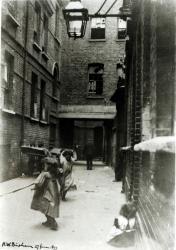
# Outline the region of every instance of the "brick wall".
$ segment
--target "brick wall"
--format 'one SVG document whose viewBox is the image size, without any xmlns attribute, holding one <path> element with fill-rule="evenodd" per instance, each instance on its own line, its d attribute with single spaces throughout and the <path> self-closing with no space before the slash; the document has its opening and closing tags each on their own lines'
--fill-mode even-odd
<svg viewBox="0 0 176 250">
<path fill-rule="evenodd" d="M 149 249 L 156 249 L 156 245 L 160 245 L 160 249 L 174 249 L 174 198 L 175 182 L 174 178 L 175 174 L 174 163 L 174 154 L 160 153 L 155 154 L 143 153 L 143 158 L 141 175 L 140 180 L 139 204 L 138 209 L 138 226 L 137 237 L 143 238 L 147 237 L 148 241 L 142 240 L 142 244 L 139 244 L 138 249 L 145 248 L 149 247 Z"/>
<path fill-rule="evenodd" d="M 88 21 L 87 26 L 85 37 L 82 39 L 73 40 L 72 38 L 68 39 L 67 35 L 64 32 L 63 36 L 65 40 L 62 49 L 62 62 L 61 83 L 62 81 L 61 90 L 61 100 L 62 104 L 67 104 L 100 105 L 111 104 L 109 100 L 113 93 L 116 88 L 117 82 L 117 71 L 116 66 L 118 62 L 118 58 L 122 57 L 124 53 L 125 45 L 124 41 L 117 40 L 117 18 L 113 17 L 106 17 L 106 37 L 105 41 L 94 41 L 90 39 L 90 30 L 91 20 Z M 103 98 L 87 98 L 88 76 L 88 64 L 92 63 L 100 63 L 104 64 L 103 87 Z M 89 9 L 89 13 L 94 14 L 102 4 L 101 1 L 91 1 L 94 3 L 92 5 L 90 1 L 83 0 L 82 4 Z M 122 3 L 119 1 L 112 9 L 113 12 L 118 13 L 118 10 Z M 109 1 L 102 11 L 102 13 L 108 10 L 112 1 Z"/>
<path fill-rule="evenodd" d="M 21 119 L 22 103 L 21 101 L 23 81 L 23 51 L 21 50 L 21 46 L 23 43 L 23 38 L 22 36 L 24 27 L 23 16 L 24 9 L 24 5 L 19 5 L 16 14 L 16 19 L 19 23 L 20 26 L 16 28 L 18 29 L 14 33 L 14 27 L 10 25 L 10 22 L 7 18 L 7 10 L 5 6 L 5 1 L 3 1 L 2 10 L 2 34 L 1 39 L 2 51 L 1 49 L 2 62 L 4 61 L 4 57 L 6 52 L 10 53 L 14 58 L 14 70 L 12 92 L 12 105 L 11 110 L 7 111 L 3 109 L 6 108 L 3 103 L 3 99 L 1 99 L 1 130 L 0 128 L 1 140 L 0 148 L 1 158 L 0 164 L 1 166 L 0 177 L 0 181 L 13 178 L 20 174 L 20 153 L 21 131 Z M 1 90 L 2 98 L 4 94 L 4 90 L 2 87 Z"/>
<path fill-rule="evenodd" d="M 78 41 L 74 41 L 72 46 L 72 50 L 69 50 L 70 47 L 68 43 L 67 48 L 67 55 L 63 54 L 62 76 L 61 95 L 61 100 L 62 104 L 87 104 L 91 105 L 96 104 L 100 104 L 104 105 L 104 100 L 109 100 L 113 93 L 117 83 L 117 74 L 116 70 L 117 58 L 121 56 L 121 54 L 124 49 L 124 44 L 117 44 L 119 43 L 110 44 L 107 42 L 100 42 Z M 103 87 L 104 85 L 103 94 L 104 99 L 87 99 L 88 72 L 88 63 L 104 63 L 104 73 L 103 80 L 104 78 Z M 69 59 L 69 61 L 66 60 Z"/>
<path fill-rule="evenodd" d="M 126 174 L 124 178 L 126 194 L 128 199 L 134 199 L 138 205 L 137 228 L 138 249 L 144 248 L 147 249 L 174 249 L 174 188 L 175 184 L 174 155 L 165 153 L 150 154 L 139 152 L 134 152 L 133 147 L 135 144 L 157 136 L 173 135 L 174 99 L 174 70 L 172 65 L 174 64 L 174 16 L 172 1 L 164 2 L 136 1 L 133 5 L 133 15 L 139 13 L 133 17 L 133 33 L 130 41 L 133 47 L 132 58 L 128 58 L 131 66 L 127 69 L 129 73 L 128 92 L 128 129 L 127 142 L 129 146 L 132 146 L 131 151 L 125 154 L 126 159 L 125 164 Z"/>
<path fill-rule="evenodd" d="M 0 152 L 1 156 L 0 167 L 0 181 L 13 178 L 20 174 L 20 168 L 19 170 L 20 164 L 20 148 L 19 148 L 21 137 L 21 133 L 20 129 L 21 127 L 21 120 L 19 116 L 4 112 L 3 113 L 1 117 L 1 139 Z"/>
<path fill-rule="evenodd" d="M 156 112 L 156 132 L 157 136 L 164 135 L 170 135 L 173 130 L 173 117 L 172 119 L 173 112 L 174 98 L 173 94 L 174 88 L 173 81 L 174 83 L 174 55 L 173 51 L 175 50 L 175 44 L 174 46 L 175 41 L 174 26 L 175 22 L 174 17 L 175 13 L 173 11 L 172 6 L 169 2 L 164 5 L 164 9 L 162 4 L 157 6 L 157 26 L 156 30 L 157 34 L 157 49 L 156 53 L 157 57 L 157 80 L 156 91 L 157 95 L 156 102 L 157 107 Z M 167 84 L 167 87 L 164 85 Z"/>
<path fill-rule="evenodd" d="M 21 143 L 29 144 L 34 142 L 36 146 L 42 142 L 45 147 L 49 147 L 50 132 L 49 130 L 50 118 L 49 113 L 53 118 L 57 127 L 55 144 L 59 144 L 59 138 L 58 125 L 59 123 L 56 119 L 59 102 L 59 88 L 58 91 L 58 96 L 54 98 L 52 93 L 53 85 L 53 72 L 56 62 L 59 70 L 61 63 L 61 56 L 60 52 L 62 27 L 62 12 L 61 1 L 54 1 L 51 7 L 47 7 L 44 2 L 40 2 L 41 8 L 41 32 L 43 29 L 43 16 L 49 9 L 48 16 L 49 20 L 48 33 L 47 61 L 43 56 L 41 51 L 36 51 L 33 46 L 34 16 L 34 9 L 35 1 L 14 1 L 17 7 L 13 13 L 14 20 L 7 12 L 8 5 L 8 1 L 3 1 L 2 8 L 2 60 L 7 50 L 14 58 L 13 94 L 12 103 L 12 110 L 9 111 L 4 109 L 3 105 L 1 105 L 1 118 L 2 124 L 0 133 L 2 136 L 1 144 L 2 164 L 3 168 L 2 169 L 1 180 L 9 179 L 21 174 L 22 170 L 20 164 L 20 147 Z M 39 119 L 39 112 L 36 120 L 31 119 L 30 109 L 31 103 L 31 81 L 32 71 L 38 75 L 38 113 L 39 111 L 40 102 L 41 80 L 46 81 L 46 92 L 45 96 L 46 102 L 46 107 L 48 110 L 48 117 L 47 122 L 41 122 Z M 58 22 L 59 28 L 56 33 L 56 2 L 59 10 Z M 27 29 L 27 38 L 26 53 L 25 50 L 25 37 L 26 27 Z M 42 46 L 42 31 L 41 34 L 39 47 Z M 24 87 L 24 102 L 23 99 L 23 85 Z M 27 11 L 28 13 L 28 27 L 27 24 Z M 25 66 L 26 68 L 26 73 L 24 77 Z M 58 83 L 61 77 L 58 76 Z M 1 89 L 3 97 L 3 89 Z"/>
<path fill-rule="evenodd" d="M 62 53 L 61 90 L 61 103 L 62 105 L 74 107 L 80 105 L 84 106 L 84 119 L 90 119 L 91 112 L 89 108 L 91 104 L 94 115 L 94 119 L 100 119 L 99 112 L 99 108 L 104 111 L 104 117 L 107 118 L 108 114 L 108 110 L 104 109 L 108 106 L 115 107 L 115 104 L 110 101 L 110 99 L 114 92 L 117 86 L 118 75 L 117 74 L 117 63 L 119 63 L 119 59 L 124 57 L 125 47 L 125 40 L 117 40 L 118 28 L 118 21 L 117 17 L 106 17 L 105 24 L 105 39 L 91 39 L 91 18 L 89 18 L 84 39 L 78 39 L 68 38 L 68 36 L 65 32 L 66 28 L 63 27 L 63 35 L 64 43 L 62 47 Z M 99 63 L 104 65 L 103 80 L 103 94 L 98 96 L 92 96 L 88 95 L 89 72 L 88 65 L 93 63 Z M 110 125 L 104 125 L 104 130 L 102 146 L 103 150 L 103 160 L 109 164 L 112 164 L 111 153 L 112 146 L 115 151 L 115 145 L 112 145 L 112 124 Z M 89 14 L 95 14 L 103 3 L 99 0 L 96 1 L 92 0 L 84 0 L 82 3 L 84 7 L 88 9 Z M 117 14 L 123 2 L 118 0 L 108 14 Z M 106 2 L 100 12 L 102 14 L 106 12 L 114 1 L 112 0 Z M 116 165 L 116 155 L 114 152 L 113 157 L 113 165 Z M 89 135 L 85 127 L 81 133 Z M 85 140 L 82 140 L 81 147 L 84 147 Z M 103 117 L 101 121 L 106 123 Z M 79 116 L 78 112 L 75 116 Z M 96 118 L 96 113 L 98 114 Z"/>
</svg>

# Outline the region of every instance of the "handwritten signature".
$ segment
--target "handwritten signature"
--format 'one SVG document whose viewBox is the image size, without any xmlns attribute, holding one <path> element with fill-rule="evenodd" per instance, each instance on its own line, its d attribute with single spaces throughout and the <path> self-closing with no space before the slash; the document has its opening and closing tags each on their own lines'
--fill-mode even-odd
<svg viewBox="0 0 176 250">
<path fill-rule="evenodd" d="M 54 250 L 58 250 L 58 247 L 53 245 L 49 246 L 45 246 L 45 245 L 41 243 L 42 244 L 31 245 L 25 244 L 22 242 L 23 243 L 11 242 L 2 242 L 2 247 L 18 247 L 29 248 L 39 250 L 45 249 Z"/>
</svg>

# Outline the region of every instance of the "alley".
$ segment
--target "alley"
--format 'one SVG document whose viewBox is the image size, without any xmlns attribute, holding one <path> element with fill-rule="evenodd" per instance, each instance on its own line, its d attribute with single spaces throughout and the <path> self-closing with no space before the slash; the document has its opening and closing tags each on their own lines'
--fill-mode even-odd
<svg viewBox="0 0 176 250">
<path fill-rule="evenodd" d="M 46 246 L 50 246 L 53 245 L 58 247 L 58 250 L 68 250 L 73 249 L 77 250 L 102 249 L 115 249 L 106 243 L 106 238 L 112 226 L 114 218 L 117 216 L 121 205 L 125 202 L 125 196 L 121 192 L 121 182 L 113 182 L 114 176 L 113 170 L 109 167 L 105 166 L 97 167 L 91 171 L 87 171 L 85 166 L 74 166 L 74 175 L 77 186 L 77 191 L 70 191 L 67 195 L 67 201 L 61 203 L 60 210 L 60 218 L 58 219 L 59 229 L 58 231 L 52 231 L 42 226 L 41 222 L 45 220 L 44 216 L 40 213 L 30 209 L 30 205 L 33 193 L 29 187 L 18 192 L 0 197 L 1 201 L 1 214 L 2 214 L 0 223 L 1 233 L 0 231 L 1 241 L 23 243 L 27 245 L 31 245 L 42 244 Z M 22 187 L 32 184 L 34 178 L 22 177 L 2 183 L 1 194 L 12 190 L 13 189 Z"/>
</svg>

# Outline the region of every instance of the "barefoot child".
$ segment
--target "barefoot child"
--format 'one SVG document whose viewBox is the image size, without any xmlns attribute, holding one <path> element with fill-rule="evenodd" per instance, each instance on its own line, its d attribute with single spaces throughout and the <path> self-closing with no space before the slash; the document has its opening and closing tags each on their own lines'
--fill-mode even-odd
<svg viewBox="0 0 176 250">
<path fill-rule="evenodd" d="M 58 227 L 56 220 L 54 219 L 59 217 L 60 194 L 59 189 L 60 191 L 57 174 L 58 172 L 58 165 L 56 160 L 55 162 L 53 158 L 49 159 L 47 158 L 46 162 L 47 167 L 45 172 L 43 171 L 38 177 L 35 182 L 35 190 L 33 198 L 31 205 L 31 209 L 37 210 L 44 214 L 45 214 L 47 221 L 42 223 L 44 226 L 48 227 L 53 230 L 57 230 L 59 228 Z"/>
</svg>

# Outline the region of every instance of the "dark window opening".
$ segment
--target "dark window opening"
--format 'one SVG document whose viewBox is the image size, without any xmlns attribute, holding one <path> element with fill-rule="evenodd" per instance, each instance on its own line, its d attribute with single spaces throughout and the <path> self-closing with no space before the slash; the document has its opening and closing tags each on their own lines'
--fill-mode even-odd
<svg viewBox="0 0 176 250">
<path fill-rule="evenodd" d="M 127 24 L 126 26 L 126 21 L 125 21 L 121 19 L 119 19 L 118 22 L 118 39 L 125 39 L 126 37 L 127 30 L 126 28 Z"/>
<path fill-rule="evenodd" d="M 2 87 L 4 91 L 4 98 L 3 105 L 4 103 L 4 108 L 11 109 L 12 109 L 13 90 L 13 86 L 14 68 L 14 58 L 10 53 L 6 52 L 5 55 L 5 59 L 3 65 L 2 63 L 1 71 L 2 83 Z"/>
<path fill-rule="evenodd" d="M 89 76 L 88 91 L 88 95 L 102 95 L 103 93 L 103 77 L 104 65 L 102 64 L 90 64 L 89 67 Z"/>
<path fill-rule="evenodd" d="M 46 82 L 43 80 L 41 80 L 41 84 L 40 97 L 40 120 L 44 120 L 45 122 L 46 118 L 46 108 L 45 101 L 46 95 L 45 97 L 46 86 Z"/>
<path fill-rule="evenodd" d="M 48 40 L 48 18 L 45 14 L 44 16 L 43 25 L 43 42 L 42 51 L 47 52 Z"/>
<path fill-rule="evenodd" d="M 91 39 L 105 39 L 105 18 L 92 18 L 91 27 Z"/>
<path fill-rule="evenodd" d="M 33 37 L 34 43 L 35 41 L 38 45 L 40 42 L 40 30 L 41 14 L 41 8 L 39 4 L 37 3 L 39 2 L 35 2 L 35 7 L 34 22 L 34 32 Z"/>
<path fill-rule="evenodd" d="M 54 77 L 53 84 L 53 91 L 52 92 L 54 93 L 52 93 L 54 97 L 58 97 L 58 93 L 59 83 L 59 71 L 58 66 L 55 66 L 54 71 L 53 79 Z"/>
<path fill-rule="evenodd" d="M 38 76 L 34 73 L 32 71 L 32 78 L 31 93 L 31 117 L 37 118 L 38 114 L 38 110 L 37 97 L 37 90 L 38 80 Z"/>
<path fill-rule="evenodd" d="M 60 19 L 59 14 L 59 9 L 57 5 L 56 10 L 56 14 L 55 19 L 56 17 L 55 22 L 55 35 L 58 39 L 59 37 L 59 26 L 60 24 L 59 17 Z"/>
<path fill-rule="evenodd" d="M 88 89 L 89 94 L 91 94 L 102 95 L 103 91 L 103 80 L 102 75 L 94 74 L 89 74 L 89 91 Z"/>
</svg>

